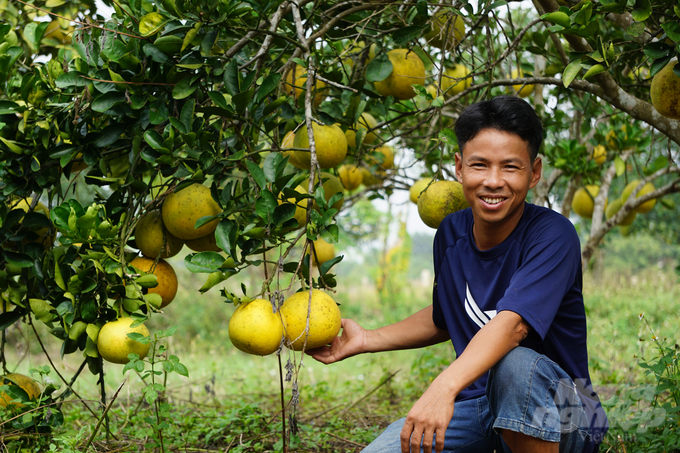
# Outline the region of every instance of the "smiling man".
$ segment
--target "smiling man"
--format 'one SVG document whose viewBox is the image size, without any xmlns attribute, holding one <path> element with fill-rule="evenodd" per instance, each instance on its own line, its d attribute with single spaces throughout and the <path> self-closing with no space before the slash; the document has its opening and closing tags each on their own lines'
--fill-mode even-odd
<svg viewBox="0 0 680 453">
<path fill-rule="evenodd" d="M 399 323 L 368 331 L 349 319 L 342 320 L 343 333 L 329 346 L 310 351 L 311 356 L 326 364 L 361 353 L 416 348 L 451 340 L 458 358 L 434 380 L 406 417 L 392 424 L 364 452 L 468 452 L 473 453 L 596 452 L 607 428 L 607 420 L 589 378 L 579 239 L 571 222 L 558 213 L 525 202 L 528 192 L 540 181 L 542 165 L 538 152 L 543 140 L 542 124 L 530 105 L 518 97 L 501 96 L 469 106 L 460 116 L 455 127 L 461 153 L 455 155 L 456 173 L 470 207 L 445 217 L 434 239 L 435 278 L 432 304 Z"/>
</svg>

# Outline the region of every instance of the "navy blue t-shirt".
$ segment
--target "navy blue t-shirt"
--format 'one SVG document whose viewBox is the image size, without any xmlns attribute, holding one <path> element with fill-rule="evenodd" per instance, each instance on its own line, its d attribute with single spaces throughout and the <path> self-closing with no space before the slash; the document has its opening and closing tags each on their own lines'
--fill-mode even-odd
<svg viewBox="0 0 680 453">
<path fill-rule="evenodd" d="M 592 433 L 598 443 L 606 430 L 606 417 L 596 395 L 592 390 L 588 367 L 586 318 L 582 293 L 582 278 L 580 244 L 575 228 L 567 218 L 549 209 L 525 203 L 523 215 L 514 231 L 501 244 L 482 252 L 476 247 L 473 237 L 473 216 L 470 208 L 448 215 L 440 225 L 434 240 L 434 259 L 433 320 L 436 326 L 449 332 L 456 354 L 460 355 L 474 335 L 499 311 L 509 310 L 518 314 L 531 326 L 530 333 L 521 345 L 545 355 L 559 365 L 575 382 L 591 424 Z M 487 375 L 485 375 L 459 394 L 457 401 L 484 396 Z"/>
</svg>

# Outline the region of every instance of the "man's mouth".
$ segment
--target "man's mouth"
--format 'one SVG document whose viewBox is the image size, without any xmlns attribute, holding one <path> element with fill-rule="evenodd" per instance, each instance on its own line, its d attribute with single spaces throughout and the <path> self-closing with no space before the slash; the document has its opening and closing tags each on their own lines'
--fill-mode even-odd
<svg viewBox="0 0 680 453">
<path fill-rule="evenodd" d="M 498 204 L 505 200 L 505 198 L 497 197 L 481 197 L 481 198 L 485 203 L 493 205 Z"/>
</svg>

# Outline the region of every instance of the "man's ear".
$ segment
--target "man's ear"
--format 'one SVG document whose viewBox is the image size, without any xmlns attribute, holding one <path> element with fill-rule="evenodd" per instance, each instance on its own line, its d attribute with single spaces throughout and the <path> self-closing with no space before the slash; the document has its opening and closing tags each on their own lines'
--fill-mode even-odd
<svg viewBox="0 0 680 453">
<path fill-rule="evenodd" d="M 462 157 L 460 152 L 456 152 L 454 156 L 455 160 L 455 171 L 457 180 L 462 183 Z"/>
<path fill-rule="evenodd" d="M 534 160 L 532 167 L 532 171 L 530 188 L 534 188 L 540 180 L 542 175 L 542 160 L 540 156 L 537 156 Z"/>
</svg>

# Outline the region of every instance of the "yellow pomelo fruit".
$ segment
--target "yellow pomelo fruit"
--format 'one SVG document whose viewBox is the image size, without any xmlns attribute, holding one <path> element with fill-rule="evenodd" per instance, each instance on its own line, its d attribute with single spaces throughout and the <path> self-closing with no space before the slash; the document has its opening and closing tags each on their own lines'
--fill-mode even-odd
<svg viewBox="0 0 680 453">
<path fill-rule="evenodd" d="M 605 216 L 607 220 L 614 216 L 621 208 L 623 205 L 622 199 L 618 198 L 610 203 L 605 210 Z M 627 226 L 631 225 L 637 216 L 637 211 L 633 210 L 621 221 L 620 226 Z"/>
<path fill-rule="evenodd" d="M 448 215 L 459 210 L 469 207 L 469 205 L 464 197 L 462 185 L 456 181 L 438 181 L 433 183 L 423 192 L 420 195 L 417 202 L 419 215 L 425 224 L 430 227 L 436 229 L 444 218 Z"/>
<path fill-rule="evenodd" d="M 591 155 L 591 157 L 595 162 L 598 165 L 602 165 L 606 160 L 607 156 L 607 152 L 605 146 L 601 145 L 596 145 L 593 149 L 593 151 Z"/>
<path fill-rule="evenodd" d="M 534 84 L 518 84 L 512 86 L 515 92 L 521 97 L 526 97 L 530 95 L 534 90 Z M 511 78 L 513 79 L 520 78 L 524 78 L 524 73 L 520 70 L 513 69 L 511 72 Z"/>
<path fill-rule="evenodd" d="M 177 255 L 183 247 L 184 241 L 176 237 L 164 228 L 160 210 L 147 212 L 138 222 L 135 228 L 135 241 L 138 249 L 146 256 L 153 259 L 158 257 L 165 258 L 171 257 Z"/>
<path fill-rule="evenodd" d="M 327 172 L 321 172 L 320 176 L 324 190 L 324 199 L 328 202 L 335 193 L 343 193 L 344 186 L 343 185 L 339 178 L 332 174 Z M 331 206 L 339 211 L 343 204 L 344 198 L 342 198 L 336 202 Z M 309 187 L 309 178 L 306 178 L 301 184 L 303 188 Z M 319 209 L 318 205 L 314 201 L 313 208 L 317 210 Z M 314 181 L 318 183 L 318 178 Z"/>
<path fill-rule="evenodd" d="M 622 203 L 625 203 L 635 188 L 639 185 L 640 181 L 639 180 L 635 180 L 628 183 L 621 193 L 621 197 Z M 635 211 L 638 213 L 645 214 L 651 211 L 654 207 L 656 203 L 656 199 L 651 199 L 638 207 Z M 638 198 L 654 191 L 655 189 L 654 185 L 650 182 L 648 182 L 640 189 L 636 196 Z"/>
<path fill-rule="evenodd" d="M 285 322 L 284 333 L 287 347 L 300 352 L 304 348 L 308 350 L 328 344 L 337 336 L 341 326 L 341 316 L 339 308 L 331 296 L 319 290 L 313 289 L 310 302 L 309 291 L 301 291 L 286 299 L 281 309 Z M 309 330 L 307 330 L 307 321 L 309 313 Z"/>
<path fill-rule="evenodd" d="M 472 82 L 472 78 L 469 76 L 470 72 L 469 68 L 462 64 L 458 64 L 450 68 L 447 68 L 442 76 L 441 85 L 441 90 L 448 96 L 459 94 L 470 86 Z"/>
<path fill-rule="evenodd" d="M 220 252 L 223 250 L 216 244 L 215 231 L 205 236 L 195 239 L 188 240 L 184 243 L 188 246 L 187 247 L 194 251 L 199 252 L 211 251 L 216 252 Z"/>
<path fill-rule="evenodd" d="M 587 185 L 576 190 L 573 197 L 571 207 L 573 212 L 584 218 L 592 218 L 594 207 L 594 199 L 599 192 L 599 186 L 593 185 Z"/>
<path fill-rule="evenodd" d="M 143 344 L 126 336 L 130 333 L 138 333 L 148 337 L 150 333 L 144 324 L 140 324 L 135 327 L 130 327 L 134 320 L 128 317 L 122 317 L 115 321 L 108 322 L 100 329 L 97 340 L 97 348 L 101 357 L 111 363 L 124 364 L 129 362 L 128 355 L 132 353 L 136 354 L 142 359 L 146 356 L 150 348 L 150 343 Z"/>
<path fill-rule="evenodd" d="M 307 212 L 306 207 L 309 200 L 307 199 L 302 199 L 298 201 L 294 198 L 285 199 L 285 197 L 282 192 L 279 199 L 278 204 L 280 205 L 286 202 L 296 205 L 296 209 L 295 213 L 294 218 L 298 223 L 298 228 L 303 227 L 306 223 Z M 298 185 L 295 189 L 298 193 L 303 194 L 307 194 L 306 186 Z"/>
<path fill-rule="evenodd" d="M 409 197 L 410 201 L 416 204 L 421 194 L 427 187 L 429 185 L 433 178 L 429 177 L 425 177 L 418 180 L 412 185 L 409 191 Z"/>
<path fill-rule="evenodd" d="M 313 241 L 314 247 L 314 254 L 311 255 L 312 264 L 317 264 L 317 257 L 318 259 L 318 265 L 320 265 L 334 258 L 335 258 L 335 249 L 333 244 L 326 242 L 323 238 L 319 237 L 317 240 Z"/>
<path fill-rule="evenodd" d="M 296 63 L 286 74 L 284 81 L 284 88 L 286 93 L 293 95 L 296 100 L 296 102 L 301 95 L 304 98 L 306 90 L 307 76 L 307 70 Z M 316 108 L 322 103 L 326 96 L 326 83 L 317 79 L 315 82 L 313 94 L 314 98 L 313 104 Z"/>
<path fill-rule="evenodd" d="M 278 350 L 282 342 L 284 330 L 284 322 L 281 312 L 274 313 L 271 302 L 264 299 L 256 299 L 250 302 L 239 305 L 234 312 L 228 324 L 228 331 L 231 342 L 238 349 L 249 354 L 264 356 L 268 355 Z"/>
<path fill-rule="evenodd" d="M 196 239 L 214 232 L 220 219 L 214 220 L 195 230 L 195 224 L 201 217 L 217 215 L 222 211 L 217 202 L 213 199 L 209 188 L 200 184 L 195 183 L 179 191 L 168 195 L 163 202 L 162 213 L 163 222 L 167 230 L 176 237 L 185 240 Z"/>
<path fill-rule="evenodd" d="M 617 136 L 617 131 L 613 129 L 608 131 L 605 137 L 609 148 L 614 150 L 619 149 L 618 143 L 615 139 Z M 623 133 L 623 139 L 624 141 L 628 139 L 627 130 L 627 126 L 622 124 L 621 130 Z"/>
<path fill-rule="evenodd" d="M 336 167 L 343 161 L 346 156 L 348 147 L 346 138 L 344 133 L 340 127 L 336 125 L 320 125 L 313 121 L 312 126 L 316 148 L 316 154 L 320 168 L 325 169 Z M 294 147 L 305 149 L 305 151 L 295 151 L 294 155 L 297 161 L 301 164 L 303 168 L 309 170 L 311 167 L 311 154 L 309 151 L 309 139 L 306 124 L 295 133 L 294 143 Z"/>
<path fill-rule="evenodd" d="M 41 388 L 36 381 L 30 377 L 19 373 L 12 373 L 0 377 L 0 386 L 4 385 L 11 386 L 17 386 L 24 390 L 32 401 L 36 399 L 41 395 Z M 18 402 L 12 403 L 12 397 L 8 394 L 0 390 L 0 407 L 14 409 L 12 410 L 19 409 L 24 405 Z"/>
<path fill-rule="evenodd" d="M 380 156 L 374 157 L 367 157 L 367 161 L 373 164 L 377 165 L 380 170 L 387 170 L 393 168 L 394 164 L 394 151 L 392 147 L 387 145 L 384 145 L 374 149 L 372 152 L 380 154 Z"/>
<path fill-rule="evenodd" d="M 451 16 L 445 12 L 436 16 L 431 23 L 430 30 L 423 35 L 429 45 L 443 49 L 446 40 L 446 45 L 447 49 L 452 49 L 462 40 L 465 35 L 465 25 L 462 17 L 455 14 Z M 448 39 L 445 40 L 447 28 L 448 26 Z"/>
<path fill-rule="evenodd" d="M 362 181 L 365 187 L 382 186 L 386 177 L 385 172 L 379 170 L 374 174 L 368 169 L 362 166 L 361 171 L 363 176 Z"/>
<path fill-rule="evenodd" d="M 338 169 L 339 178 L 342 184 L 346 189 L 350 191 L 356 189 L 363 181 L 363 174 L 360 168 L 352 164 L 345 165 L 341 165 Z"/>
<path fill-rule="evenodd" d="M 299 162 L 295 156 L 295 151 L 287 148 L 294 148 L 294 142 L 295 134 L 293 131 L 289 131 L 284 137 L 281 144 L 282 154 L 284 157 L 288 157 L 288 162 L 295 167 L 301 169 L 305 169 L 305 167 Z"/>
<path fill-rule="evenodd" d="M 435 85 L 431 84 L 430 84 L 426 86 L 426 91 L 432 96 L 433 100 L 437 98 L 437 88 Z"/>
<path fill-rule="evenodd" d="M 357 147 L 356 140 L 356 131 L 362 129 L 367 131 L 376 127 L 378 123 L 374 117 L 369 112 L 364 112 L 360 117 L 353 127 L 353 129 L 348 129 L 345 133 L 348 145 L 353 148 Z M 370 131 L 364 136 L 363 143 L 366 144 L 371 144 L 375 142 L 378 137 L 374 131 Z"/>
<path fill-rule="evenodd" d="M 653 77 L 650 88 L 650 93 L 651 101 L 655 109 L 663 116 L 673 119 L 680 119 L 680 78 L 672 72 L 677 61 L 673 61 L 669 63 Z"/>
<path fill-rule="evenodd" d="M 140 256 L 133 259 L 129 264 L 142 271 L 148 273 L 152 273 L 156 276 L 158 284 L 156 287 L 148 288 L 148 293 L 153 294 L 157 294 L 161 296 L 162 302 L 160 308 L 165 307 L 173 301 L 177 293 L 178 287 L 178 279 L 173 267 L 167 261 L 160 259 L 153 269 L 153 273 L 151 270 L 154 265 L 154 260 L 145 256 Z"/>
<path fill-rule="evenodd" d="M 393 66 L 392 73 L 385 79 L 379 82 L 375 82 L 376 91 L 382 96 L 392 96 L 398 100 L 407 100 L 415 97 L 417 93 L 413 90 L 412 85 L 416 84 L 423 85 L 426 77 L 424 64 L 418 55 L 414 52 L 407 49 L 395 49 L 390 51 L 387 55 Z"/>
<path fill-rule="evenodd" d="M 33 242 L 41 243 L 46 248 L 51 246 L 54 242 L 55 236 L 51 233 L 49 228 L 41 228 L 32 232 L 38 237 L 30 240 L 26 239 L 25 238 L 24 243 Z M 21 200 L 11 206 L 11 209 L 20 209 L 27 213 L 28 213 L 33 202 L 33 198 L 29 197 Z M 42 202 L 38 201 L 33 212 L 42 213 L 49 219 L 49 210 Z"/>
</svg>

